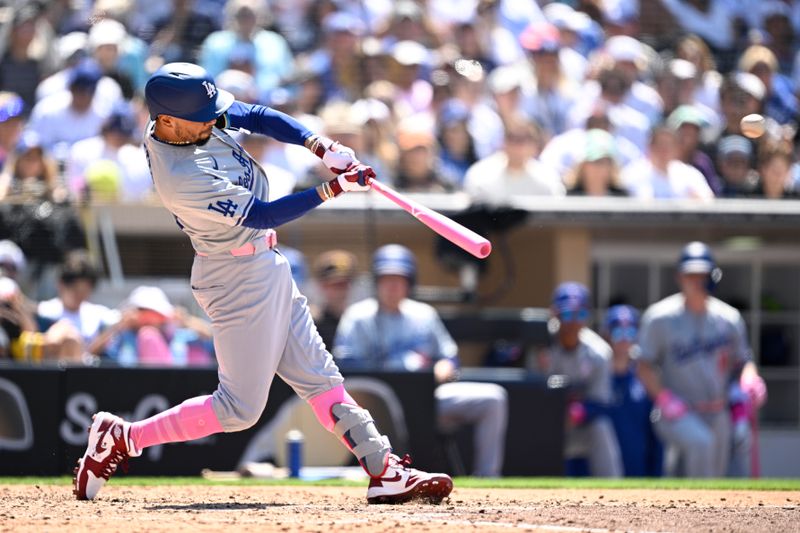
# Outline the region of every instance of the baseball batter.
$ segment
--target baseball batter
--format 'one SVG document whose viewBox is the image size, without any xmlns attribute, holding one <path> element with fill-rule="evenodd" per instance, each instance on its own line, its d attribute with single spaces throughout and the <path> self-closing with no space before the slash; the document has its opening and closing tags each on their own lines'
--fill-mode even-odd
<svg viewBox="0 0 800 533">
<path fill-rule="evenodd" d="M 327 138 L 312 133 L 294 119 L 267 107 L 236 102 L 231 94 L 218 89 L 206 71 L 195 64 L 173 63 L 163 66 L 146 82 L 145 95 L 151 118 L 144 141 L 155 187 L 163 203 L 190 239 L 196 254 L 190 278 L 194 297 L 212 320 L 219 378 L 218 388 L 212 395 L 196 397 L 148 419 L 131 423 L 104 411 L 96 414 L 91 425 L 87 449 L 75 470 L 74 491 L 78 499 L 93 499 L 123 459 L 140 455 L 147 446 L 198 439 L 215 433 L 241 431 L 255 424 L 264 410 L 273 377 L 277 374 L 308 402 L 322 425 L 337 435 L 357 458 L 371 478 L 367 494 L 369 503 L 400 503 L 417 497 L 438 503 L 452 491 L 452 480 L 445 474 L 430 474 L 409 468 L 410 458 L 393 455 L 388 439 L 378 431 L 369 413 L 358 405 L 343 388 L 343 378 L 317 332 L 305 301 L 292 279 L 288 262 L 276 248 L 275 227 L 301 216 L 323 202 L 348 191 L 367 191 L 374 171 L 356 160 L 353 151 Z M 309 147 L 337 177 L 316 187 L 269 202 L 269 182 L 262 167 L 228 134 L 233 128 L 268 135 L 280 141 Z"/>
<path fill-rule="evenodd" d="M 658 433 L 666 445 L 678 454 L 683 472 L 687 477 L 721 477 L 725 475 L 730 452 L 731 438 L 731 420 L 728 404 L 728 394 L 731 383 L 738 381 L 741 387 L 753 400 L 753 405 L 762 405 L 766 397 L 766 388 L 752 361 L 743 319 L 737 310 L 712 296 L 711 292 L 721 276 L 709 248 L 701 242 L 691 242 L 684 247 L 678 265 L 678 281 L 681 291 L 650 306 L 643 316 L 640 333 L 639 377 L 655 404 L 653 420 Z"/>
<path fill-rule="evenodd" d="M 568 475 L 591 475 L 601 477 L 622 477 L 623 469 L 619 446 L 613 426 L 606 412 L 612 397 L 611 380 L 611 348 L 600 336 L 587 327 L 590 314 L 588 289 L 580 283 L 568 282 L 558 286 L 553 294 L 551 310 L 558 326 L 554 331 L 549 351 L 540 363 L 547 374 L 566 376 L 569 380 L 571 399 L 568 409 L 568 425 L 565 454 Z M 585 466 L 588 459 L 588 472 Z"/>
</svg>

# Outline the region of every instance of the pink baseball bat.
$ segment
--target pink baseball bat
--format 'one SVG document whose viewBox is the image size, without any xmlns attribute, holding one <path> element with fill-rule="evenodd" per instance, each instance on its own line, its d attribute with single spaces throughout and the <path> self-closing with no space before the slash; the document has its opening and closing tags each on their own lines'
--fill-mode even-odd
<svg viewBox="0 0 800 533">
<path fill-rule="evenodd" d="M 491 252 L 492 247 L 490 241 L 469 229 L 445 216 L 414 201 L 374 178 L 371 182 L 372 189 L 376 191 L 403 209 L 441 236 L 475 256 L 482 259 L 488 256 Z"/>
</svg>

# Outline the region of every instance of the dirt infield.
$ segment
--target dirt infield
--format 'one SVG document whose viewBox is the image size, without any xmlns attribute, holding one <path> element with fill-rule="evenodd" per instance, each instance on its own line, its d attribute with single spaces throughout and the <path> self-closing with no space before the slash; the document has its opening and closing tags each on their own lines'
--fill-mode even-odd
<svg viewBox="0 0 800 533">
<path fill-rule="evenodd" d="M 368 506 L 365 501 L 365 489 L 348 487 L 204 486 L 114 486 L 112 481 L 93 503 L 74 501 L 69 486 L 0 485 L 0 532 L 101 530 L 105 532 L 124 531 L 277 531 L 281 532 L 386 531 L 427 531 L 444 532 L 525 530 L 530 531 L 681 531 L 800 532 L 800 493 L 780 491 L 751 492 L 737 491 L 657 490 L 599 490 L 455 489 L 449 500 L 438 506 L 414 503 L 401 506 Z"/>
</svg>

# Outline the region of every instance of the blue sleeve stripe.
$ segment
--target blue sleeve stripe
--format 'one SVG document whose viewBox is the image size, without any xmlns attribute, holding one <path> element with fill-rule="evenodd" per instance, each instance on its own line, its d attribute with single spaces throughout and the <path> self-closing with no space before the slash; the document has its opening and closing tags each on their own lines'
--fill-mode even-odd
<svg viewBox="0 0 800 533">
<path fill-rule="evenodd" d="M 249 210 L 255 199 L 255 195 L 251 195 L 250 199 L 242 211 L 242 214 L 237 221 L 235 225 L 239 226 L 244 218 L 246 218 L 247 214 L 248 214 Z"/>
</svg>

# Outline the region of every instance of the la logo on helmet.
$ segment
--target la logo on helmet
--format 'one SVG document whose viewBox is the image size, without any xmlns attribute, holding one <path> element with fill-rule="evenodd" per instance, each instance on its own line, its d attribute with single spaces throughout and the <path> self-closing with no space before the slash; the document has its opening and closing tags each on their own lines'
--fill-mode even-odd
<svg viewBox="0 0 800 533">
<path fill-rule="evenodd" d="M 217 91 L 215 85 L 212 83 L 208 81 L 203 81 L 202 84 L 205 89 L 206 89 L 208 97 L 211 98 L 215 95 Z"/>
</svg>

